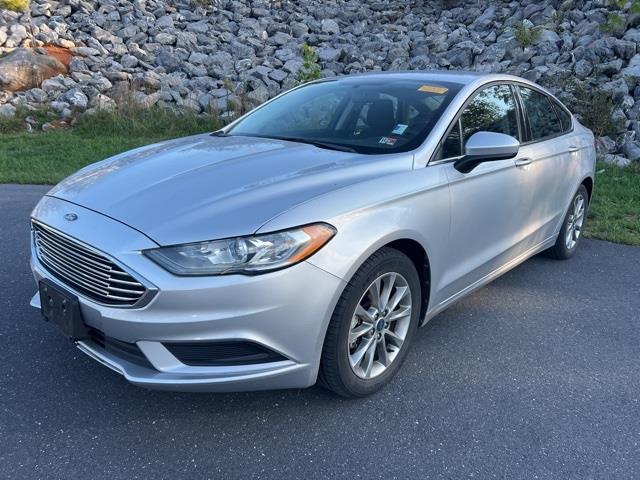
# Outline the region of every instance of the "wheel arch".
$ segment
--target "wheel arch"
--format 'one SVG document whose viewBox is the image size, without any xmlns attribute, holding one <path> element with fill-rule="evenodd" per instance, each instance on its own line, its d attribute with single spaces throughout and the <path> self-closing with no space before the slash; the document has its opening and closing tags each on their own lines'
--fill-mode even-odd
<svg viewBox="0 0 640 480">
<path fill-rule="evenodd" d="M 401 252 L 407 256 L 412 262 L 416 268 L 420 279 L 422 301 L 419 319 L 421 324 L 428 309 L 430 295 L 431 279 L 431 268 L 429 258 L 425 249 L 418 241 L 408 238 L 404 238 L 392 241 L 382 247 L 392 248 Z"/>
<path fill-rule="evenodd" d="M 593 188 L 593 178 L 589 176 L 587 176 L 582 180 L 581 185 L 584 185 L 587 191 L 588 195 L 588 199 L 589 203 L 591 203 Z"/>
</svg>

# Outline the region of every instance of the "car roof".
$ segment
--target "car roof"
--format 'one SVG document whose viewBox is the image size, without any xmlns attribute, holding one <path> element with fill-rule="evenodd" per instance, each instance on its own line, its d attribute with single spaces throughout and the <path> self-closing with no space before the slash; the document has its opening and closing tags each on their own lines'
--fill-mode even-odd
<svg viewBox="0 0 640 480">
<path fill-rule="evenodd" d="M 468 85 L 476 83 L 479 81 L 486 82 L 497 80 L 512 81 L 517 81 L 525 83 L 532 83 L 525 79 L 511 75 L 457 70 L 414 70 L 410 71 L 379 71 L 351 74 L 343 76 L 331 77 L 322 80 L 329 81 L 348 81 L 352 79 L 357 79 L 361 80 L 366 79 L 397 79 L 425 81 L 436 81 L 449 82 L 464 85 Z"/>
</svg>

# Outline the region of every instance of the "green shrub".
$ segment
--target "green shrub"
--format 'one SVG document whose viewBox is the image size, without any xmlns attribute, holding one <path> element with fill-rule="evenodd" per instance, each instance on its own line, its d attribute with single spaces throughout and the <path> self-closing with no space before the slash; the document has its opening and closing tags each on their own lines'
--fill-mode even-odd
<svg viewBox="0 0 640 480">
<path fill-rule="evenodd" d="M 610 12 L 605 23 L 600 26 L 601 30 L 608 33 L 624 32 L 626 26 L 626 22 L 625 18 L 621 15 L 614 12 Z"/>
<path fill-rule="evenodd" d="M 519 24 L 515 29 L 514 33 L 516 40 L 521 47 L 526 48 L 532 45 L 539 39 L 540 35 L 540 31 L 534 27 L 529 27 L 524 24 Z"/>
<path fill-rule="evenodd" d="M 609 135 L 613 136 L 617 134 L 621 126 L 612 119 L 612 115 L 616 105 L 610 94 L 594 87 L 591 87 L 584 82 L 573 81 L 568 86 L 572 98 L 568 101 L 570 109 L 576 114 L 584 125 L 591 129 L 596 137 L 605 136 Z"/>
<path fill-rule="evenodd" d="M 305 43 L 302 45 L 303 65 L 297 74 L 297 80 L 301 83 L 303 83 L 319 79 L 320 75 L 321 69 L 318 63 L 318 59 L 317 54 L 314 48 Z"/>
<path fill-rule="evenodd" d="M 23 12 L 27 11 L 31 0 L 0 0 L 0 9 L 4 9 L 13 11 L 18 12 Z"/>
</svg>

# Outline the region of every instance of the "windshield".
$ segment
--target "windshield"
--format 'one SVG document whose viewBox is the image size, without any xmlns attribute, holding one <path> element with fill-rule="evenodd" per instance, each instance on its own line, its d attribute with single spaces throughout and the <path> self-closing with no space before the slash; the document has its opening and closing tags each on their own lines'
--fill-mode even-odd
<svg viewBox="0 0 640 480">
<path fill-rule="evenodd" d="M 292 91 L 249 114 L 230 129 L 227 134 L 281 139 L 313 144 L 323 148 L 330 148 L 368 154 L 398 153 L 411 150 L 419 146 L 428 135 L 447 106 L 460 89 L 460 85 L 455 83 L 393 78 L 386 79 L 356 78 L 310 84 Z"/>
</svg>

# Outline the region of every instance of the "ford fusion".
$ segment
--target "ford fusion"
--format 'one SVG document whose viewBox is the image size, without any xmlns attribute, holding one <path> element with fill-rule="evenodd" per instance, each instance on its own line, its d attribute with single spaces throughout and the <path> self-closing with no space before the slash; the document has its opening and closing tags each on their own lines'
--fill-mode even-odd
<svg viewBox="0 0 640 480">
<path fill-rule="evenodd" d="M 406 357 L 418 327 L 461 298 L 540 251 L 558 259 L 569 259 L 579 246 L 593 186 L 595 156 L 593 135 L 551 94 L 530 81 L 506 75 L 434 72 L 367 74 L 312 82 L 274 98 L 221 130 L 139 148 L 86 167 L 59 184 L 43 197 L 32 213 L 32 267 L 38 289 L 31 302 L 83 352 L 137 385 L 166 390 L 227 391 L 306 387 L 318 383 L 345 397 L 369 395 L 390 381 Z"/>
</svg>

